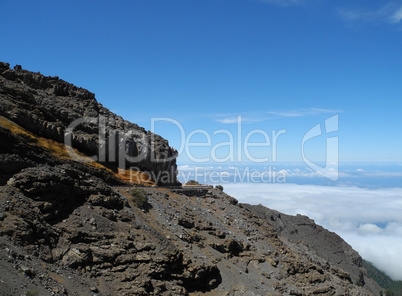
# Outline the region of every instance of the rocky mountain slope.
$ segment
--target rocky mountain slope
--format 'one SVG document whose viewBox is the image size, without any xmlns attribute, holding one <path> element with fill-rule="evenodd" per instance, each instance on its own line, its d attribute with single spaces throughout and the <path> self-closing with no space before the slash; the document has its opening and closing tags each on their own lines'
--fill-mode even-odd
<svg viewBox="0 0 402 296">
<path fill-rule="evenodd" d="M 103 145 L 110 147 L 116 142 L 99 140 L 99 124 L 85 122 L 78 128 L 73 145 L 75 153 L 81 157 L 79 161 L 66 152 L 63 144 L 65 132 L 71 121 L 87 115 L 93 118 L 97 115 L 117 119 L 105 129 L 108 135 L 119 133 L 126 135 L 122 146 L 124 151 L 132 156 L 147 155 L 141 160 L 132 164 L 148 172 L 167 172 L 174 178 L 165 183 L 175 184 L 175 150 L 167 145 L 167 141 L 117 117 L 98 103 L 92 94 L 55 78 L 46 77 L 20 69 L 12 70 L 5 64 L 0 64 L 0 181 L 0 295 L 9 295 L 379 295 L 381 288 L 369 278 L 359 255 L 336 234 L 329 232 L 303 216 L 287 216 L 263 207 L 242 204 L 218 189 L 202 188 L 197 190 L 173 189 L 145 186 L 133 190 L 118 173 L 119 165 L 112 162 L 94 162 L 88 158 Z M 150 184 L 152 180 L 144 180 L 137 174 L 134 183 Z M 154 165 L 150 154 L 161 160 Z"/>
<path fill-rule="evenodd" d="M 174 148 L 170 147 L 165 139 L 121 118 L 97 102 L 93 93 L 68 83 L 56 77 L 48 77 L 22 69 L 21 66 L 15 66 L 13 70 L 9 68 L 9 64 L 0 63 L 0 115 L 12 121 L 27 130 L 34 133 L 38 136 L 61 143 L 69 142 L 71 146 L 78 149 L 89 156 L 95 156 L 95 160 L 99 161 L 117 172 L 117 168 L 126 169 L 134 167 L 141 171 L 149 173 L 150 177 L 156 176 L 162 172 L 166 172 L 165 180 L 161 178 L 162 183 L 177 184 L 176 175 L 176 160 L 177 152 Z"/>
</svg>

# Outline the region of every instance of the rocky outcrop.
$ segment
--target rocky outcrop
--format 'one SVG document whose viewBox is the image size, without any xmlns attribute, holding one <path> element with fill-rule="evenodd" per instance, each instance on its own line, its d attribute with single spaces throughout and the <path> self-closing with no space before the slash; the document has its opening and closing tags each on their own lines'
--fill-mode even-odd
<svg viewBox="0 0 402 296">
<path fill-rule="evenodd" d="M 167 184 L 177 184 L 176 173 L 176 162 L 177 152 L 174 148 L 170 147 L 165 139 L 121 118 L 98 103 L 93 93 L 68 83 L 56 77 L 50 77 L 24 70 L 19 66 L 10 69 L 8 64 L 0 62 L 0 115 L 5 117 L 39 136 L 54 140 L 60 143 L 70 143 L 74 147 L 112 168 L 134 169 L 146 172 L 157 182 Z"/>
<path fill-rule="evenodd" d="M 191 252 L 187 252 L 174 242 L 175 230 L 163 231 L 164 224 L 152 220 L 147 213 L 135 207 L 130 196 L 115 190 L 98 178 L 79 171 L 68 165 L 62 165 L 53 167 L 46 165 L 25 169 L 15 175 L 1 191 L 0 206 L 0 225 L 1 243 L 7 244 L 3 238 L 8 237 L 13 244 L 9 248 L 19 248 L 20 253 L 29 254 L 41 260 L 41 264 L 34 264 L 30 261 L 22 263 L 30 270 L 29 278 L 43 272 L 47 278 L 53 277 L 43 267 L 45 263 L 50 268 L 62 269 L 61 275 L 68 283 L 57 289 L 64 292 L 55 295 L 68 295 L 64 293 L 80 290 L 79 295 L 89 295 L 90 290 L 70 280 L 66 277 L 88 276 L 99 282 L 110 282 L 110 286 L 95 288 L 103 294 L 124 295 L 185 295 L 193 291 L 207 291 L 217 287 L 222 281 L 220 271 L 215 263 L 208 260 L 193 258 Z M 166 194 L 156 190 L 147 192 L 151 197 L 166 200 Z M 18 255 L 11 262 L 22 264 L 20 259 L 26 257 Z M 161 210 L 158 204 L 152 199 L 153 205 Z M 21 270 L 25 277 L 27 271 Z"/>
<path fill-rule="evenodd" d="M 65 164 L 74 167 L 75 169 L 102 179 L 105 182 L 109 184 L 121 184 L 121 180 L 117 178 L 109 171 L 104 167 L 89 166 L 84 163 L 78 162 L 73 160 L 56 154 L 52 154 L 47 147 L 58 143 L 50 141 L 43 141 L 45 145 L 40 145 L 38 138 L 25 133 L 21 129 L 18 133 L 14 129 L 19 126 L 3 126 L 6 120 L 0 116 L 0 185 L 6 184 L 9 179 L 23 169 L 33 167 L 44 165 L 53 166 Z M 65 154 L 65 146 L 60 144 L 60 148 Z"/>
</svg>

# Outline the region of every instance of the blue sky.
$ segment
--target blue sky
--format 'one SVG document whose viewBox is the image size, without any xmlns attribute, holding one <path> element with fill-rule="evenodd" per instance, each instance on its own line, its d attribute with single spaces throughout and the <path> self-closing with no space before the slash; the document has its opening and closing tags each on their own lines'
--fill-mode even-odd
<svg viewBox="0 0 402 296">
<path fill-rule="evenodd" d="M 178 160 L 180 172 L 194 178 L 194 167 L 198 165 L 211 172 L 233 171 L 239 167 L 261 172 L 271 168 L 286 173 L 286 184 L 240 183 L 223 184 L 227 192 L 244 202 L 257 203 L 291 214 L 307 214 L 319 223 L 341 235 L 367 259 L 372 261 L 395 278 L 402 279 L 400 250 L 402 246 L 401 192 L 402 168 L 402 102 L 402 1 L 331 0 L 204 0 L 62 1 L 0 1 L 0 60 L 26 69 L 61 78 L 94 92 L 98 101 L 119 115 L 148 129 L 152 128 L 152 118 L 170 118 L 155 121 L 154 131 L 168 139 L 171 145 L 182 150 Z M 323 162 L 329 154 L 328 147 L 336 148 L 337 159 L 326 162 L 330 173 L 337 171 L 339 159 L 339 179 L 320 178 L 318 171 L 300 163 L 304 158 L 315 164 Z M 269 145 L 248 149 L 254 158 L 270 160 L 257 164 L 246 158 L 243 145 L 249 133 L 259 130 L 248 138 L 251 143 L 271 141 Z M 211 154 L 222 160 L 231 155 L 231 145 L 219 147 L 230 139 L 229 134 L 233 136 L 233 158 L 222 163 L 211 160 Z M 190 147 L 185 143 L 206 143 L 207 137 L 211 140 L 210 146 Z M 281 132 L 273 151 L 273 133 Z M 193 157 L 208 160 L 202 163 L 192 162 Z M 234 167 L 239 155 L 242 163 Z M 271 163 L 275 155 L 277 163 Z"/>
<path fill-rule="evenodd" d="M 236 133 L 236 124 L 231 123 L 238 115 L 242 115 L 245 132 L 260 128 L 270 134 L 272 130 L 287 130 L 278 143 L 278 161 L 301 161 L 300 145 L 302 137 L 309 129 L 333 115 L 339 114 L 339 157 L 341 161 L 402 161 L 401 115 L 400 117 L 402 87 L 400 81 L 402 71 L 400 54 L 402 50 L 402 1 L 354 1 L 264 0 L 152 0 L 142 1 L 93 1 L 2 1 L 0 25 L 1 38 L 0 59 L 13 65 L 20 64 L 27 69 L 49 75 L 58 75 L 63 79 L 91 90 L 102 104 L 124 117 L 149 129 L 151 117 L 168 117 L 180 121 L 187 135 L 196 129 L 203 129 L 210 133 L 221 128 Z M 180 147 L 182 141 L 175 126 L 167 123 L 155 125 L 155 131 L 168 139 L 173 146 Z M 308 150 L 312 159 L 323 160 L 324 135 Z M 184 153 L 178 160 L 183 163 L 189 160 Z M 212 137 L 213 143 L 223 141 L 223 137 Z M 208 147 L 193 153 L 208 154 Z M 204 141 L 201 135 L 194 137 L 192 141 Z M 252 141 L 261 141 L 256 134 Z M 261 155 L 266 151 L 261 148 L 257 153 Z"/>
</svg>

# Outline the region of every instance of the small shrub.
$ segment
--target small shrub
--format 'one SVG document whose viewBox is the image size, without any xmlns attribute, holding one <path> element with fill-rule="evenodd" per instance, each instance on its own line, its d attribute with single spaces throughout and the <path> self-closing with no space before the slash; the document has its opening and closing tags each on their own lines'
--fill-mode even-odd
<svg viewBox="0 0 402 296">
<path fill-rule="evenodd" d="M 220 190 L 223 191 L 224 189 L 222 185 L 216 185 L 215 188 Z"/>
<path fill-rule="evenodd" d="M 36 291 L 29 291 L 24 294 L 27 296 L 38 296 L 39 294 L 39 292 L 35 290 Z"/>
<path fill-rule="evenodd" d="M 194 180 L 190 180 L 185 184 L 188 185 L 200 185 L 198 181 Z"/>
<path fill-rule="evenodd" d="M 141 209 L 147 210 L 149 207 L 148 198 L 146 192 L 142 189 L 136 188 L 134 188 L 130 190 L 129 193 L 132 197 L 131 201 L 133 202 L 135 206 Z"/>
</svg>

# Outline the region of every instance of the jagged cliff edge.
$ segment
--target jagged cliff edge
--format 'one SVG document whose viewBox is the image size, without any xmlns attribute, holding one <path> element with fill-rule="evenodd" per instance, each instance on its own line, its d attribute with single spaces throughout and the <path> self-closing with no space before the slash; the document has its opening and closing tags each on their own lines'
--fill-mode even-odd
<svg viewBox="0 0 402 296">
<path fill-rule="evenodd" d="M 0 75 L 1 79 L 0 98 L 0 115 L 10 120 L 38 136 L 53 140 L 59 143 L 66 143 L 82 152 L 108 167 L 117 173 L 119 169 L 126 170 L 130 169 L 147 173 L 152 181 L 167 185 L 178 185 L 176 163 L 177 151 L 168 145 L 168 141 L 157 135 L 123 119 L 104 107 L 96 100 L 94 94 L 83 88 L 79 88 L 56 77 L 50 77 L 24 70 L 19 66 L 10 69 L 8 64 L 0 62 Z M 7 173 L 3 171 L 3 175 Z"/>
</svg>

